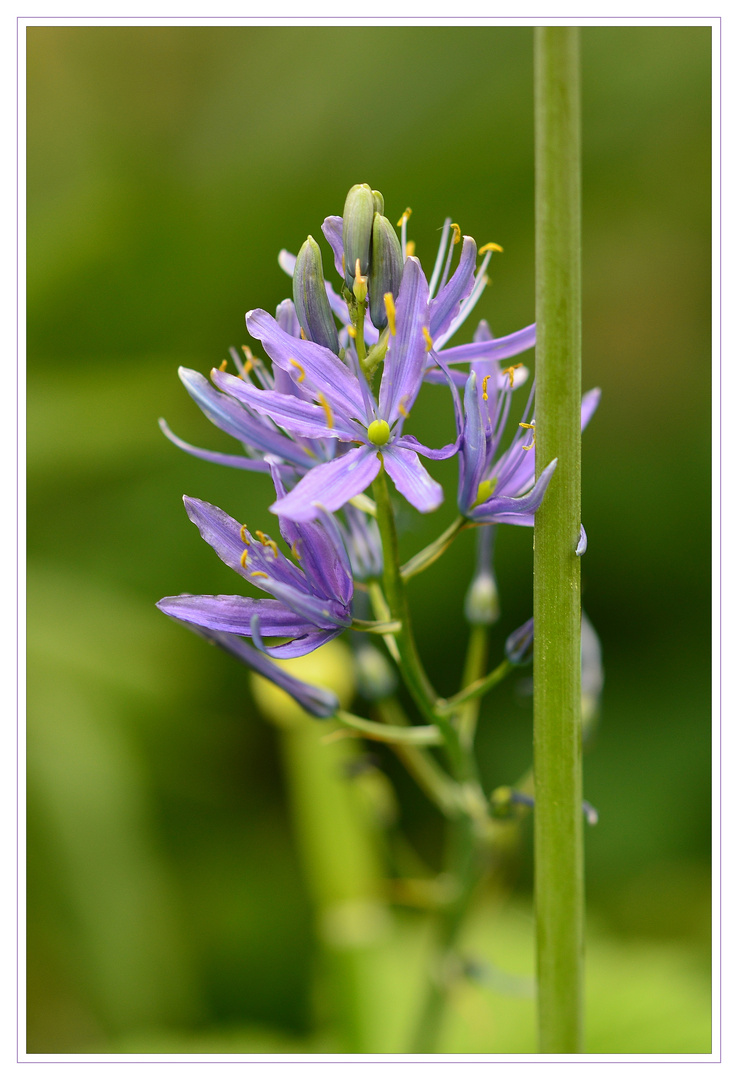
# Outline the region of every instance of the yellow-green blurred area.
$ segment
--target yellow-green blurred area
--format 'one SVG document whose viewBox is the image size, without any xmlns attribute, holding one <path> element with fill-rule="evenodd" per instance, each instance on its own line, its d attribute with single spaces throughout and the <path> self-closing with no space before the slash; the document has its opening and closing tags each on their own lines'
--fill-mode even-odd
<svg viewBox="0 0 738 1080">
<path fill-rule="evenodd" d="M 358 181 L 382 190 L 391 220 L 412 206 L 409 235 L 428 270 L 446 214 L 481 243 L 496 241 L 491 284 L 475 312 L 502 336 L 534 320 L 532 31 L 514 27 L 58 27 L 28 29 L 28 1050 L 32 1052 L 318 1053 L 336 1050 L 341 979 L 354 977 L 330 959 L 366 947 L 320 928 L 321 883 L 305 869 L 307 821 L 336 831 L 336 851 L 349 865 L 357 850 L 338 806 L 361 795 L 371 774 L 391 823 L 364 838 L 390 878 L 398 851 L 432 873 L 440 867 L 441 819 L 388 751 L 374 745 L 371 767 L 350 780 L 330 755 L 357 742 L 320 743 L 317 722 L 304 746 L 259 717 L 247 671 L 155 610 L 164 594 L 238 592 L 239 582 L 200 539 L 181 508 L 183 492 L 216 504 L 251 527 L 272 531 L 269 479 L 195 460 L 168 444 L 157 428 L 158 416 L 194 445 L 238 452 L 199 412 L 176 377 L 180 363 L 206 373 L 246 339 L 243 316 L 250 307 L 273 309 L 291 290 L 275 256 L 282 246 L 295 253 Z M 602 640 L 606 677 L 599 727 L 585 761 L 585 796 L 599 810 L 600 824 L 587 831 L 588 953 L 587 1050 L 597 1053 L 704 1053 L 710 1050 L 710 337 L 711 31 L 705 27 L 588 27 L 582 31 L 584 387 L 602 386 L 602 404 L 584 437 L 584 605 Z M 535 1051 L 529 819 L 503 884 L 479 897 L 464 946 L 487 967 L 483 985 L 456 980 L 441 1049 L 463 1053 Z M 425 973 L 428 914 L 380 898 L 357 919 L 369 936 L 362 1039 L 371 1051 L 401 1053 Z M 441 694 L 457 690 L 466 638 L 462 600 L 472 569 L 473 537 L 467 534 L 410 588 L 420 650 Z M 477 747 L 486 788 L 514 782 L 531 762 L 531 706 L 524 670 L 492 694 L 482 710 Z M 532 530 L 502 526 L 496 548 L 502 615 L 491 636 L 495 664 L 507 635 L 531 615 Z M 430 519 L 400 508 L 403 556 L 432 540 L 455 516 L 456 463 L 429 465 L 447 489 L 446 504 Z M 435 446 L 447 441 L 454 423 L 447 389 L 431 386 L 413 414 L 413 434 Z M 329 779 L 311 793 L 293 779 L 302 751 Z"/>
</svg>

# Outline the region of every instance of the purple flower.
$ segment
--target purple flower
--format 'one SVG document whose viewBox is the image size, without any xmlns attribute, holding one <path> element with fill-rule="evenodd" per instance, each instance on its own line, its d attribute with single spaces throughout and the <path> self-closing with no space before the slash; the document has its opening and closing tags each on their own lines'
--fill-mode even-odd
<svg viewBox="0 0 738 1080">
<path fill-rule="evenodd" d="M 501 373 L 495 359 L 472 362 L 472 370 L 467 379 L 464 397 L 464 424 L 459 464 L 458 506 L 464 516 L 479 524 L 494 522 L 533 526 L 535 512 L 540 505 L 557 463 L 556 459 L 550 462 L 535 482 L 535 421 L 529 417 L 533 405 L 535 386 L 531 388 L 528 403 L 509 447 L 500 457 L 496 457 L 509 414 L 514 384 L 514 371 L 511 367 Z M 582 397 L 582 429 L 588 423 L 599 403 L 600 389 L 593 389 Z M 483 324 L 478 332 L 479 336 L 489 333 Z"/>
<path fill-rule="evenodd" d="M 353 448 L 311 469 L 289 493 L 276 500 L 271 509 L 277 514 L 296 521 L 309 521 L 319 516 L 321 510 L 334 511 L 365 490 L 377 475 L 382 464 L 400 492 L 423 513 L 438 507 L 444 497 L 441 486 L 431 478 L 419 460 L 418 453 L 436 460 L 450 456 L 457 451 L 458 442 L 433 451 L 402 431 L 420 389 L 429 352 L 431 315 L 427 283 L 417 259 L 406 260 L 396 310 L 391 310 L 388 346 L 377 401 L 353 353 L 346 353 L 350 365 L 316 342 L 297 339 L 286 333 L 272 317 L 260 309 L 246 314 L 249 333 L 261 340 L 276 369 L 289 378 L 302 396 L 257 387 L 218 370 L 211 373 L 217 387 L 258 413 L 268 416 L 290 434 L 314 440 L 330 440 L 354 444 Z"/>
<path fill-rule="evenodd" d="M 252 584 L 269 593 L 275 599 L 256 599 L 240 595 L 203 596 L 186 594 L 162 599 L 157 606 L 171 617 L 213 633 L 249 637 L 260 651 L 274 657 L 288 658 L 306 654 L 335 637 L 351 624 L 350 604 L 353 593 L 351 570 L 345 547 L 334 520 L 326 514 L 310 524 L 300 524 L 287 520 L 280 522 L 282 534 L 300 565 L 296 565 L 280 551 L 275 541 L 258 530 L 253 534 L 216 506 L 185 496 L 184 503 L 189 517 L 223 562 Z M 263 645 L 263 637 L 289 638 L 286 643 L 271 647 Z"/>
</svg>

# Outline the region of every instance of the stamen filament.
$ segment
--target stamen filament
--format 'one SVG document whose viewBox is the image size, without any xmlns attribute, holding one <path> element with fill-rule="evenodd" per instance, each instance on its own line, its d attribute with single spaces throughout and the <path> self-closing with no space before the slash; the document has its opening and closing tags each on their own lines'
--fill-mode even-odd
<svg viewBox="0 0 738 1080">
<path fill-rule="evenodd" d="M 323 408 L 326 415 L 327 428 L 330 430 L 333 426 L 333 414 L 330 406 L 323 393 L 321 391 L 318 395 L 319 402 Z"/>
<path fill-rule="evenodd" d="M 300 373 L 297 379 L 297 383 L 302 383 L 306 377 L 306 373 L 302 364 L 295 360 L 290 357 L 289 363 L 295 367 Z"/>
</svg>

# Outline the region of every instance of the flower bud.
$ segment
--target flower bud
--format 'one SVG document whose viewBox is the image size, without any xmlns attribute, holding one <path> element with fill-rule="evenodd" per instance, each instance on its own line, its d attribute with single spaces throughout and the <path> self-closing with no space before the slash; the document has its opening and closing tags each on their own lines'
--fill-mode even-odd
<svg viewBox="0 0 738 1080">
<path fill-rule="evenodd" d="M 384 199 L 382 193 L 376 190 L 372 190 L 372 194 L 373 196 L 375 213 L 382 215 L 384 212 Z"/>
<path fill-rule="evenodd" d="M 499 598 L 495 578 L 488 570 L 475 575 L 470 585 L 465 598 L 464 608 L 466 620 L 472 625 L 491 625 L 498 620 L 500 613 Z"/>
<path fill-rule="evenodd" d="M 532 617 L 508 637 L 505 646 L 505 653 L 509 662 L 514 665 L 523 666 L 531 662 L 533 657 L 534 637 L 534 622 Z"/>
<path fill-rule="evenodd" d="M 399 238 L 389 220 L 379 213 L 375 213 L 373 222 L 372 237 L 371 264 L 369 270 L 369 297 L 371 321 L 378 330 L 385 329 L 388 321 L 384 296 L 390 292 L 396 298 L 398 294 L 404 266 Z"/>
<path fill-rule="evenodd" d="M 343 215 L 343 243 L 345 266 L 345 282 L 350 291 L 354 288 L 357 258 L 362 276 L 368 274 L 373 219 L 375 211 L 374 196 L 368 184 L 359 184 L 351 188 L 346 199 Z"/>
<path fill-rule="evenodd" d="M 320 248 L 312 236 L 308 236 L 298 254 L 294 268 L 293 289 L 295 308 L 300 325 L 307 339 L 323 346 L 337 354 L 339 350 L 338 335 L 326 292 Z"/>
<path fill-rule="evenodd" d="M 397 678 L 391 665 L 383 653 L 373 645 L 363 643 L 356 648 L 354 656 L 355 664 L 357 687 L 361 696 L 370 701 L 380 700 L 389 696 L 395 691 L 397 684 Z"/>
</svg>

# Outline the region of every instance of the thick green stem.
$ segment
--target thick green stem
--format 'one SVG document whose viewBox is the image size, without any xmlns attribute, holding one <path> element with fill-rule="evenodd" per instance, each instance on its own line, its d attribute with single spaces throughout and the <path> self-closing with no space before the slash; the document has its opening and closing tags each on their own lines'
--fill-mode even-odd
<svg viewBox="0 0 738 1080">
<path fill-rule="evenodd" d="M 581 804 L 580 571 L 576 550 L 580 526 L 581 282 L 580 259 L 580 139 L 578 35 L 576 26 L 548 26 L 535 29 L 536 275 L 536 472 L 557 457 L 558 465 L 534 524 L 534 670 L 535 882 L 537 942 L 539 1048 L 541 1053 L 582 1053 L 583 912 L 583 837 Z"/>
</svg>

